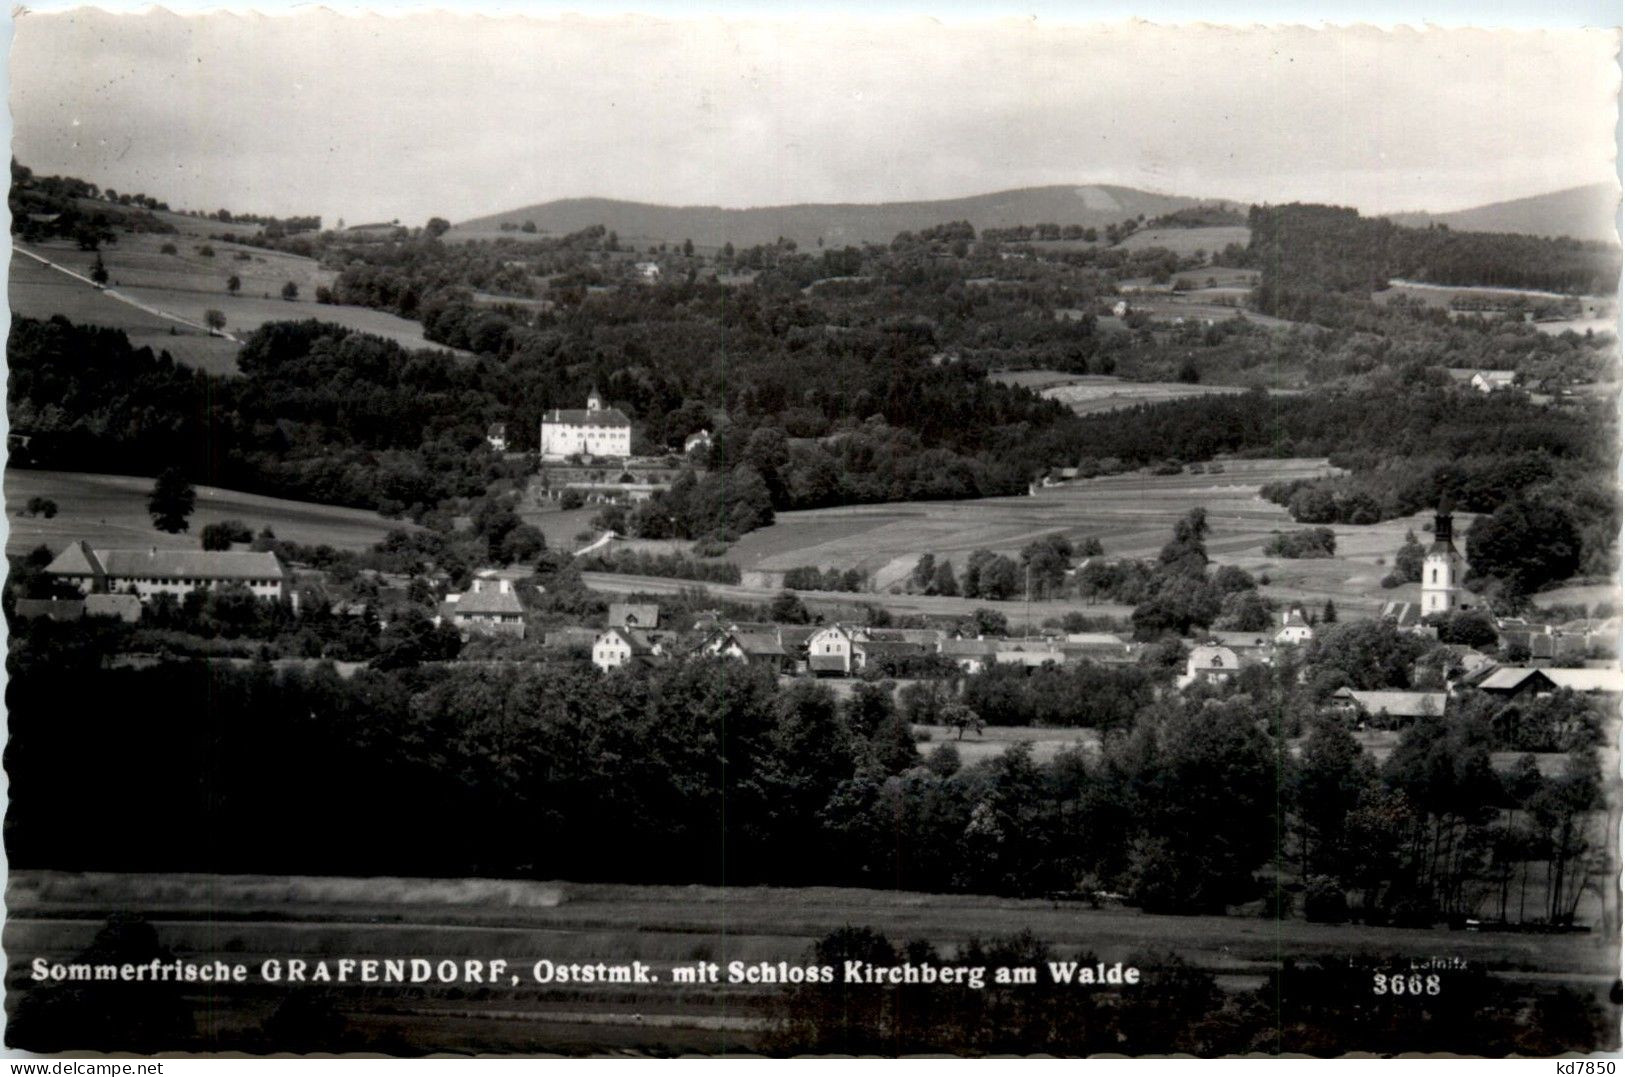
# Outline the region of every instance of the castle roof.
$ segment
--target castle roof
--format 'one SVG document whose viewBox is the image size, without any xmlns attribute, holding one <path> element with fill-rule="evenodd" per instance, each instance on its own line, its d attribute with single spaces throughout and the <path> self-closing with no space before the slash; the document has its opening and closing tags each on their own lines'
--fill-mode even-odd
<svg viewBox="0 0 1625 1077">
<path fill-rule="evenodd" d="M 594 409 L 554 409 L 544 413 L 543 424 L 615 427 L 630 427 L 632 421 L 617 408 Z"/>
</svg>

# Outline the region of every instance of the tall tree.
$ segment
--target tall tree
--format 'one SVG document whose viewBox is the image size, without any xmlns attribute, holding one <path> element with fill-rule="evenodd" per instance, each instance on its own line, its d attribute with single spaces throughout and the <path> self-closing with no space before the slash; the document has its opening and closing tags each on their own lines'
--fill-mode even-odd
<svg viewBox="0 0 1625 1077">
<path fill-rule="evenodd" d="M 171 533 L 185 532 L 189 526 L 188 519 L 195 506 L 196 494 L 192 485 L 178 468 L 169 468 L 159 475 L 149 496 L 148 507 L 154 525 L 157 529 Z"/>
</svg>

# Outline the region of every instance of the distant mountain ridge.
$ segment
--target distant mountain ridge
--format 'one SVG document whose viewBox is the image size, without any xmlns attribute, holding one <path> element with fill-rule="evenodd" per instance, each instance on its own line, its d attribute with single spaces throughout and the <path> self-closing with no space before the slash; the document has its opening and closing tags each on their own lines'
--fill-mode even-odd
<svg viewBox="0 0 1625 1077">
<path fill-rule="evenodd" d="M 1199 205 L 1240 205 L 1229 201 L 1168 195 L 1113 185 L 1069 185 L 1017 189 L 955 199 L 861 204 L 854 203 L 804 204 L 736 209 L 708 206 L 669 206 L 596 198 L 562 199 L 474 219 L 455 226 L 449 239 L 499 231 L 502 224 L 520 225 L 531 220 L 542 233 L 565 234 L 598 224 L 617 232 L 622 242 L 638 246 L 691 239 L 698 245 L 716 247 L 728 241 L 741 248 L 774 242 L 780 236 L 791 239 L 804 249 L 815 249 L 821 239 L 824 247 L 890 242 L 898 233 L 963 219 L 978 229 L 1049 223 L 1102 227 L 1144 214 L 1148 218 Z"/>
<path fill-rule="evenodd" d="M 1095 184 L 1022 188 L 952 199 L 872 203 L 810 203 L 733 209 L 714 206 L 675 206 L 602 198 L 569 198 L 537 204 L 461 222 L 449 232 L 450 239 L 522 234 L 500 231 L 505 223 L 516 228 L 529 221 L 543 234 L 562 235 L 600 224 L 617 233 L 622 242 L 639 247 L 660 243 L 681 244 L 686 238 L 703 247 L 719 247 L 730 241 L 739 249 L 788 237 L 804 249 L 890 242 L 897 234 L 964 219 L 978 230 L 1045 223 L 1102 228 L 1141 215 L 1151 218 L 1190 207 L 1219 205 L 1245 211 L 1247 204 L 1231 200 L 1170 195 L 1116 185 Z M 1385 215 L 1398 224 L 1421 227 L 1437 222 L 1462 231 L 1505 232 L 1619 243 L 1614 221 L 1620 195 L 1617 187 L 1606 182 L 1444 213 L 1412 212 Z"/>
<path fill-rule="evenodd" d="M 1401 225 L 1421 227 L 1437 223 L 1461 231 L 1515 233 L 1542 236 L 1566 236 L 1578 239 L 1617 243 L 1616 218 L 1620 195 L 1616 184 L 1599 183 L 1440 214 L 1421 212 L 1389 214 L 1388 218 Z"/>
</svg>

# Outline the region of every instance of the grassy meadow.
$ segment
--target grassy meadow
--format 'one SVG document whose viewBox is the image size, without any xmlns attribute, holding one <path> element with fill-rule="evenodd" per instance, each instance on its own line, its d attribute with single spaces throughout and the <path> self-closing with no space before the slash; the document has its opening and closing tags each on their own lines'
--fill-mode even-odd
<svg viewBox="0 0 1625 1077">
<path fill-rule="evenodd" d="M 1108 557 L 1152 558 L 1170 536 L 1175 522 L 1193 507 L 1205 507 L 1209 517 L 1208 552 L 1219 564 L 1234 564 L 1269 578 L 1262 591 L 1278 601 L 1312 603 L 1317 608 L 1330 598 L 1345 612 L 1375 613 L 1388 599 L 1407 597 L 1407 588 L 1385 591 L 1379 585 L 1408 528 L 1420 535 L 1425 514 L 1368 526 L 1334 525 L 1339 544 L 1336 557 L 1319 560 L 1288 560 L 1264 556 L 1263 547 L 1273 532 L 1298 528 L 1284 508 L 1263 500 L 1256 492 L 1264 483 L 1330 473 L 1324 459 L 1223 460 L 1223 471 L 1160 476 L 1142 472 L 1075 481 L 1039 490 L 1035 495 L 962 502 L 909 502 L 780 513 L 772 526 L 743 536 L 728 555 L 745 569 L 785 569 L 804 565 L 860 569 L 871 574 L 879 592 L 901 583 L 923 552 L 951 559 L 959 569 L 971 552 L 982 547 L 1015 556 L 1029 541 L 1059 532 L 1078 542 L 1091 536 L 1101 540 Z M 1034 601 L 1035 618 L 1051 617 L 1075 606 L 1089 612 L 1111 612 L 1108 608 Z M 1022 602 L 1003 603 L 1019 612 Z M 889 607 L 895 597 L 880 596 Z"/>
<path fill-rule="evenodd" d="M 5 473 L 4 495 L 9 530 L 7 553 L 20 556 L 43 542 L 56 551 L 81 538 L 97 546 L 132 548 L 196 549 L 203 526 L 226 519 L 238 519 L 256 530 L 268 525 L 281 540 L 359 550 L 369 547 L 393 529 L 413 526 L 409 522 L 389 520 L 369 511 L 287 500 L 200 485 L 189 532 L 174 535 L 153 528 L 146 504 L 153 480 L 141 477 L 9 468 Z M 22 516 L 22 511 L 30 498 L 37 496 L 55 500 L 59 512 L 52 518 Z"/>
<path fill-rule="evenodd" d="M 24 256 L 13 256 L 9 296 L 14 313 L 42 319 L 61 314 L 73 321 L 124 328 L 134 343 L 168 350 L 177 360 L 218 373 L 235 372 L 236 343 L 203 330 L 206 311 L 214 308 L 225 314 L 225 334 L 239 339 L 268 321 L 317 319 L 389 339 L 409 348 L 440 347 L 425 339 L 421 324 L 368 308 L 315 303 L 315 288 L 331 284 L 334 274 L 308 258 L 192 235 L 125 234 L 99 252 L 110 277 L 104 292 Z M 61 239 L 28 246 L 31 253 L 87 277 L 98 255 Z M 291 280 L 298 289 L 298 300 L 282 300 L 281 289 Z M 237 275 L 242 283 L 236 296 L 227 291 L 227 278 Z M 162 253 L 163 244 L 174 244 L 176 254 Z"/>
</svg>

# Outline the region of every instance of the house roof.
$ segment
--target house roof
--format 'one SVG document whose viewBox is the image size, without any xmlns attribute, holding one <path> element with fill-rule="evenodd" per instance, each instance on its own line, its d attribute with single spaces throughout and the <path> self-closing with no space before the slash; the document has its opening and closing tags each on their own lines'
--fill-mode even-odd
<svg viewBox="0 0 1625 1077">
<path fill-rule="evenodd" d="M 1488 691 L 1515 691 L 1535 676 L 1541 676 L 1556 687 L 1584 693 L 1595 692 L 1618 694 L 1622 693 L 1622 676 L 1619 668 L 1599 669 L 1571 669 L 1516 667 L 1502 667 L 1480 681 L 1478 687 Z"/>
<path fill-rule="evenodd" d="M 1442 692 L 1382 691 L 1365 691 L 1343 688 L 1336 693 L 1337 697 L 1352 701 L 1371 714 L 1386 714 L 1393 717 L 1417 717 L 1442 715 L 1445 707 L 1446 694 Z"/>
<path fill-rule="evenodd" d="M 1283 620 L 1283 627 L 1310 627 L 1300 610 L 1295 608 L 1286 615 Z"/>
<path fill-rule="evenodd" d="M 504 437 L 506 432 L 506 427 L 505 423 L 498 422 L 490 424 L 487 433 L 489 437 Z"/>
<path fill-rule="evenodd" d="M 1084 633 L 1070 633 L 1066 635 L 1063 642 L 1069 644 L 1123 647 L 1126 643 L 1120 636 L 1110 633 L 1086 632 Z"/>
<path fill-rule="evenodd" d="M 15 614 L 21 618 L 47 617 L 57 621 L 79 619 L 85 611 L 85 603 L 81 600 L 39 599 L 18 598 L 15 604 Z"/>
<path fill-rule="evenodd" d="M 102 572 L 100 563 L 86 542 L 80 541 L 71 544 L 54 558 L 46 568 L 47 573 L 62 575 L 93 575 Z"/>
<path fill-rule="evenodd" d="M 941 654 L 951 657 L 968 657 L 991 656 L 997 652 L 1000 641 L 976 639 L 948 639 L 942 641 L 939 648 Z"/>
<path fill-rule="evenodd" d="M 598 410 L 578 409 L 555 409 L 544 413 L 543 422 L 547 424 L 611 427 L 630 427 L 631 423 L 628 417 L 618 409 L 607 408 Z"/>
<path fill-rule="evenodd" d="M 1022 647 L 1006 648 L 1001 646 L 995 654 L 994 659 L 999 664 L 1014 664 L 1026 666 L 1039 666 L 1050 663 L 1063 664 L 1066 656 L 1061 651 L 1051 648 Z"/>
<path fill-rule="evenodd" d="M 657 626 L 659 617 L 659 606 L 654 604 L 610 603 L 608 609 L 608 623 L 612 626 L 622 626 L 633 624 L 640 628 L 652 628 Z"/>
<path fill-rule="evenodd" d="M 853 652 L 860 650 L 868 656 L 901 655 L 916 655 L 928 653 L 928 647 L 923 643 L 901 640 L 870 639 L 853 641 Z"/>
<path fill-rule="evenodd" d="M 846 668 L 843 656 L 837 655 L 828 655 L 812 654 L 809 659 L 809 668 L 816 672 L 845 672 Z"/>
<path fill-rule="evenodd" d="M 1419 606 L 1415 602 L 1394 600 L 1385 603 L 1379 617 L 1393 621 L 1397 627 L 1410 627 L 1420 623 L 1421 618 Z"/>
<path fill-rule="evenodd" d="M 1230 648 L 1254 649 L 1269 647 L 1273 639 L 1268 631 L 1250 632 L 1223 630 L 1209 630 L 1207 635 L 1218 644 Z"/>
<path fill-rule="evenodd" d="M 84 613 L 89 616 L 117 616 L 127 620 L 139 620 L 142 608 L 141 600 L 136 596 L 129 594 L 90 594 L 84 598 Z"/>
<path fill-rule="evenodd" d="M 1474 377 L 1480 377 L 1487 383 L 1499 385 L 1512 385 L 1515 378 L 1515 372 L 1508 370 L 1479 370 L 1475 372 Z"/>
<path fill-rule="evenodd" d="M 275 579 L 283 578 L 284 568 L 274 552 L 238 551 L 91 549 L 81 541 L 63 551 L 46 569 L 50 573 L 72 575 L 90 574 L 98 570 L 111 577 L 124 578 L 216 579 L 222 580 Z"/>
<path fill-rule="evenodd" d="M 653 646 L 643 633 L 618 627 L 612 627 L 595 638 L 595 643 L 607 637 L 615 637 L 625 642 L 630 649 L 633 656 L 648 655 L 653 655 Z"/>
<path fill-rule="evenodd" d="M 784 656 L 786 653 L 776 633 L 758 632 L 736 632 L 727 633 L 727 638 L 736 644 L 745 654 L 753 656 Z"/>
<path fill-rule="evenodd" d="M 517 594 L 510 590 L 473 590 L 462 594 L 451 606 L 450 611 L 454 616 L 475 616 L 501 614 L 523 614 L 524 608 Z"/>
<path fill-rule="evenodd" d="M 777 634 L 782 645 L 787 649 L 805 649 L 808 645 L 810 639 L 818 630 L 819 626 L 811 625 L 786 625 L 779 626 Z"/>
<path fill-rule="evenodd" d="M 922 644 L 936 644 L 944 638 L 945 633 L 935 629 L 916 629 L 875 628 L 865 630 L 863 634 L 870 641 L 904 642 Z"/>
<path fill-rule="evenodd" d="M 1197 646 L 1192 650 L 1188 659 L 1188 668 L 1192 670 L 1207 669 L 1215 669 L 1234 670 L 1239 669 L 1239 660 L 1234 651 L 1226 646 Z"/>
</svg>

